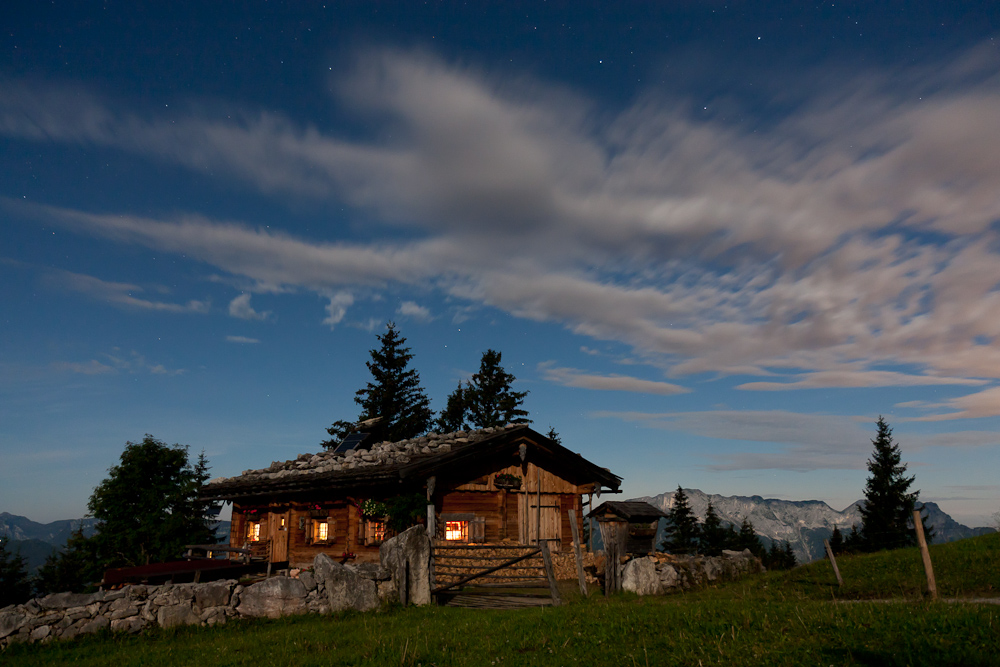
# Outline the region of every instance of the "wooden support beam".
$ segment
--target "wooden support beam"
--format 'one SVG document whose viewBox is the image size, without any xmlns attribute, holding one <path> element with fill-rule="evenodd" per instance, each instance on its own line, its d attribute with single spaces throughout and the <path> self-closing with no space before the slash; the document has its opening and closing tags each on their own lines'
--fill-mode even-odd
<svg viewBox="0 0 1000 667">
<path fill-rule="evenodd" d="M 571 508 L 568 512 L 571 528 L 576 566 L 581 594 L 587 598 L 588 591 L 583 566 L 580 543 L 579 529 L 577 523 L 576 511 Z"/>
<path fill-rule="evenodd" d="M 829 559 L 832 565 L 839 586 L 843 586 L 843 580 L 839 571 L 835 556 L 830 545 L 828 540 L 824 538 L 824 546 Z"/>
</svg>

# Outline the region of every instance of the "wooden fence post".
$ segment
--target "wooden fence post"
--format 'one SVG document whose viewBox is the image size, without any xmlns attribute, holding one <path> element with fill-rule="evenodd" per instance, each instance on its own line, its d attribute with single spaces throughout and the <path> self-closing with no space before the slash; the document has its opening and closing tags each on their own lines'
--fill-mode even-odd
<svg viewBox="0 0 1000 667">
<path fill-rule="evenodd" d="M 928 585 L 928 591 L 933 599 L 937 600 L 937 589 L 928 547 L 923 529 L 920 510 L 913 510 L 913 517 L 915 529 L 922 557 Z"/>
<path fill-rule="evenodd" d="M 574 509 L 569 509 L 568 513 L 570 521 L 573 541 L 574 552 L 579 584 L 582 595 L 587 598 L 588 593 L 586 581 L 584 573 L 580 544 L 579 529 L 577 525 L 576 513 Z"/>
<path fill-rule="evenodd" d="M 843 586 L 843 580 L 839 571 L 835 556 L 830 545 L 828 540 L 824 538 L 824 546 L 829 559 L 831 563 L 838 582 L 838 586 Z"/>
<path fill-rule="evenodd" d="M 556 580 L 554 574 L 552 563 L 547 540 L 540 540 L 539 545 L 543 559 L 544 567 L 549 584 L 552 601 L 553 606 L 559 606 L 561 602 Z"/>
</svg>

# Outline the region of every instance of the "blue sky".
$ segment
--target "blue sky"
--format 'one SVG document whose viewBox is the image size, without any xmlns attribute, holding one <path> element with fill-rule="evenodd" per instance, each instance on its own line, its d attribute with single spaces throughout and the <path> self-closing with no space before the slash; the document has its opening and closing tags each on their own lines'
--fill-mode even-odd
<svg viewBox="0 0 1000 667">
<path fill-rule="evenodd" d="M 766 9 L 719 2 L 636 3 L 616 8 L 595 3 L 169 3 L 22 3 L 6 13 L 0 43 L 0 509 L 44 521 L 77 516 L 127 442 L 145 434 L 207 452 L 215 475 L 231 475 L 317 449 L 330 422 L 357 416 L 352 394 L 368 380 L 364 362 L 386 320 L 398 323 L 436 411 L 489 347 L 501 350 L 539 430 L 555 427 L 569 447 L 624 477 L 627 497 L 692 486 L 713 493 L 824 500 L 839 510 L 861 496 L 876 417 L 887 416 L 922 494 L 963 522 L 982 526 L 1000 506 L 1000 290 L 1000 55 L 996 49 L 1000 12 L 994 3 L 768 3 Z"/>
</svg>

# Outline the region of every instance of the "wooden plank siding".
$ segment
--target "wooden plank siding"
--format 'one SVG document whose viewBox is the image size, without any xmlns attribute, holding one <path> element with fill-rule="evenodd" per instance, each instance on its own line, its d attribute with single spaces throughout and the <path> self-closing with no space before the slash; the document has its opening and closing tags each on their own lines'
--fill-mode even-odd
<svg viewBox="0 0 1000 667">
<path fill-rule="evenodd" d="M 535 506 L 540 485 L 543 509 L 552 516 L 543 516 L 543 531 L 561 541 L 550 543 L 552 551 L 571 549 L 571 531 L 567 510 L 576 509 L 579 527 L 582 531 L 582 494 L 592 491 L 593 484 L 577 485 L 528 461 L 498 468 L 488 474 L 459 485 L 449 486 L 440 483 L 432 499 L 438 514 L 470 514 L 484 519 L 484 537 L 487 542 L 521 541 L 538 519 L 529 517 L 524 508 Z M 364 544 L 364 525 L 358 507 L 362 498 L 317 498 L 312 502 L 265 502 L 244 506 L 237 502 L 233 505 L 230 546 L 242 547 L 246 541 L 248 522 L 252 519 L 261 523 L 260 539 L 287 539 L 287 546 L 272 547 L 273 561 L 288 559 L 289 567 L 309 567 L 317 554 L 324 553 L 339 561 L 346 554 L 353 555 L 353 562 L 378 562 L 379 546 Z M 310 544 L 312 512 L 325 512 L 334 522 L 331 541 L 321 544 Z M 521 488 L 517 490 L 497 489 L 493 483 L 497 474 L 511 474 L 521 479 Z M 286 519 L 285 530 L 279 530 L 281 515 Z"/>
</svg>

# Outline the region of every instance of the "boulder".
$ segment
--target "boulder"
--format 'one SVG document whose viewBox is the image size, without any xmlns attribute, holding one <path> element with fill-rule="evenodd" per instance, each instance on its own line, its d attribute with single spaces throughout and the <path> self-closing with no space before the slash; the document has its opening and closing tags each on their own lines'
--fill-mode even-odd
<svg viewBox="0 0 1000 667">
<path fill-rule="evenodd" d="M 51 631 L 51 627 L 48 625 L 42 625 L 31 631 L 30 636 L 30 641 L 38 641 L 44 639 L 50 635 Z"/>
<path fill-rule="evenodd" d="M 274 577 L 252 585 L 243 590 L 240 596 L 240 601 L 237 611 L 243 616 L 277 618 L 284 615 L 290 615 L 306 613 L 305 599 L 307 592 L 303 585 L 299 580 L 286 577 Z"/>
<path fill-rule="evenodd" d="M 203 610 L 211 607 L 224 606 L 229 604 L 230 598 L 230 588 L 226 585 L 213 583 L 209 583 L 198 586 L 195 590 L 194 594 L 195 606 L 199 609 Z"/>
<path fill-rule="evenodd" d="M 163 628 L 170 628 L 185 625 L 195 625 L 200 624 L 201 619 L 192 609 L 190 604 L 180 603 L 181 604 L 168 605 L 160 607 L 157 612 L 157 624 Z M 142 619 L 137 619 L 140 624 Z"/>
<path fill-rule="evenodd" d="M 91 594 L 76 594 L 65 592 L 63 593 L 53 593 L 35 601 L 40 609 L 66 609 L 84 606 L 103 600 L 104 593 L 100 592 Z"/>
<path fill-rule="evenodd" d="M 380 550 L 380 564 L 390 572 L 400 593 L 400 600 L 403 601 L 404 585 L 407 602 L 418 605 L 425 605 L 431 603 L 429 565 L 431 544 L 424 526 L 415 526 L 382 543 Z"/>
<path fill-rule="evenodd" d="M 313 563 L 313 570 L 316 581 L 324 581 L 332 568 L 338 564 L 323 552 L 315 556 Z"/>
<path fill-rule="evenodd" d="M 378 564 L 372 563 L 360 563 L 352 567 L 356 573 L 363 578 L 374 581 L 384 581 L 392 578 L 392 573 L 387 569 Z"/>
<path fill-rule="evenodd" d="M 89 634 L 96 633 L 110 626 L 110 621 L 106 617 L 98 616 L 98 617 L 80 627 L 79 632 L 81 634 Z"/>
<path fill-rule="evenodd" d="M 140 617 L 132 617 L 113 620 L 111 622 L 110 629 L 114 632 L 118 632 L 137 633 L 141 631 L 144 626 L 144 623 Z"/>
<path fill-rule="evenodd" d="M 662 586 L 653 560 L 647 557 L 632 559 L 625 565 L 622 575 L 622 588 L 627 591 L 631 591 L 641 596 L 662 594 Z"/>
<path fill-rule="evenodd" d="M 377 608 L 380 602 L 378 596 L 376 582 L 362 577 L 354 569 L 337 564 L 326 577 L 325 584 L 329 605 L 332 611 L 341 611 L 351 609 L 359 611 L 366 611 Z"/>
<path fill-rule="evenodd" d="M 313 591 L 317 586 L 316 580 L 312 572 L 305 571 L 301 571 L 298 576 L 299 581 L 303 584 L 307 591 Z"/>
<path fill-rule="evenodd" d="M 25 616 L 12 611 L 0 612 L 0 639 L 7 637 L 17 631 L 23 623 Z"/>
</svg>

